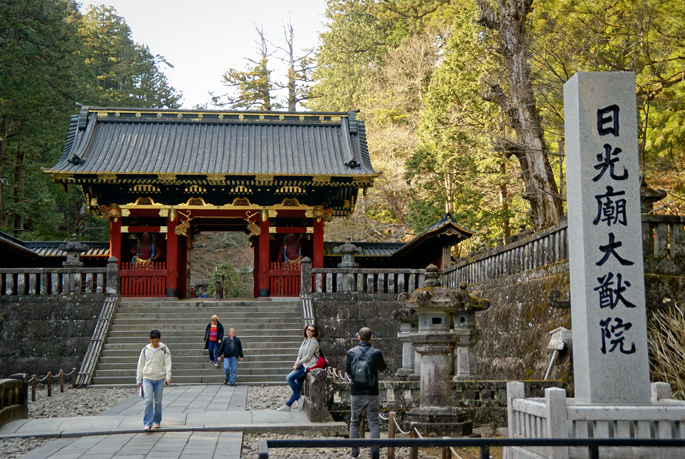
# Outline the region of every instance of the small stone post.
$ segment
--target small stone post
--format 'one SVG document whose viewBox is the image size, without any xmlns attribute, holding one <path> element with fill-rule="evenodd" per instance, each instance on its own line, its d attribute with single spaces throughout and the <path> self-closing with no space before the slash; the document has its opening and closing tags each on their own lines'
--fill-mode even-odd
<svg viewBox="0 0 685 459">
<path fill-rule="evenodd" d="M 106 284 L 106 293 L 115 295 L 119 293 L 119 285 L 118 264 L 119 260 L 115 257 L 111 257 L 107 260 L 106 277 L 107 277 Z"/>
<path fill-rule="evenodd" d="M 469 294 L 466 289 L 467 285 L 466 282 L 460 282 L 458 297 L 462 306 L 454 312 L 454 332 L 458 337 L 455 348 L 454 354 L 455 372 L 454 381 L 482 379 L 476 372 L 476 356 L 474 347 L 480 339 L 482 332 L 476 328 L 476 321 L 475 312 L 485 310 L 489 308 L 489 300 L 480 300 L 476 297 Z"/>
<path fill-rule="evenodd" d="M 400 331 L 397 336 L 402 343 L 402 367 L 398 369 L 395 375 L 400 379 L 418 379 L 420 372 L 415 371 L 415 350 L 409 338 L 409 334 L 417 332 L 418 317 L 415 312 L 407 309 L 401 309 L 393 313 L 393 319 L 400 321 Z"/>
<path fill-rule="evenodd" d="M 311 259 L 306 256 L 301 259 L 301 285 L 300 292 L 304 294 L 310 293 L 312 292 L 312 288 Z"/>
</svg>

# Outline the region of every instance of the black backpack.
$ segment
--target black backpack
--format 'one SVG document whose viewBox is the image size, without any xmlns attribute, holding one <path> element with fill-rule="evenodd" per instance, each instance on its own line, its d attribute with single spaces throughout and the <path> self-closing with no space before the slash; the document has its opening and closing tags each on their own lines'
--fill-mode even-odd
<svg viewBox="0 0 685 459">
<path fill-rule="evenodd" d="M 375 371 L 373 371 L 373 363 L 372 359 L 373 351 L 371 347 L 365 348 L 357 347 L 353 349 L 355 355 L 351 364 L 351 369 L 352 373 L 350 376 L 353 384 L 359 388 L 375 388 L 377 384 L 377 375 Z"/>
</svg>

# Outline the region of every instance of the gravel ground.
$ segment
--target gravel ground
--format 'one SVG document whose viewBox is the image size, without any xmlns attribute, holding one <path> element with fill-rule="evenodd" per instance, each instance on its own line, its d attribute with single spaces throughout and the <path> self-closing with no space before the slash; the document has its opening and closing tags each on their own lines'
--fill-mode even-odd
<svg viewBox="0 0 685 459">
<path fill-rule="evenodd" d="M 102 388 L 70 389 L 60 394 L 58 386 L 51 397 L 47 397 L 47 390 L 36 390 L 36 402 L 29 401 L 29 418 L 34 419 L 56 417 L 69 417 L 97 415 L 133 396 L 136 392 L 135 388 Z M 44 445 L 51 440 L 47 439 L 30 437 L 31 438 L 0 439 L 0 457 L 8 459 L 16 459 L 34 449 Z"/>
<path fill-rule="evenodd" d="M 99 388 L 91 387 L 87 389 L 67 390 L 63 393 L 53 392 L 53 396 L 48 398 L 45 391 L 36 392 L 36 402 L 29 401 L 29 418 L 33 419 L 55 417 L 71 417 L 97 415 L 135 395 L 135 388 Z M 251 410 L 275 409 L 285 404 L 290 394 L 290 388 L 286 386 L 250 386 L 246 409 Z M 328 459 L 349 458 L 349 450 L 321 448 L 304 448 L 300 449 L 271 449 L 270 457 L 281 459 L 312 459 L 324 457 Z M 30 451 L 43 445 L 51 440 L 31 437 L 27 438 L 5 439 L 0 440 L 0 458 L 13 459 L 19 458 Z M 281 439 L 286 438 L 305 438 L 295 435 L 265 434 L 261 435 L 244 435 L 241 458 L 256 458 L 259 438 Z M 409 450 L 405 448 L 396 449 L 396 458 L 403 459 L 409 457 Z M 425 459 L 437 457 L 420 450 L 418 456 Z M 370 457 L 370 451 L 362 450 L 359 458 L 364 459 Z M 481 432 L 485 436 L 491 436 L 491 432 Z M 327 438 L 317 435 L 312 438 Z M 381 456 L 385 456 L 383 450 Z"/>
</svg>

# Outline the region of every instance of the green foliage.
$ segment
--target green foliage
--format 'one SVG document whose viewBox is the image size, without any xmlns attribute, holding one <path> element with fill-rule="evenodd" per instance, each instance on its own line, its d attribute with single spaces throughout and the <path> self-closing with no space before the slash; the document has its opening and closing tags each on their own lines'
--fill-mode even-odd
<svg viewBox="0 0 685 459">
<path fill-rule="evenodd" d="M 0 175 L 5 177 L 0 189 L 0 230 L 12 232 L 24 239 L 68 239 L 71 233 L 90 239 L 108 238 L 108 226 L 87 214 L 82 191 L 71 186 L 66 194 L 61 187 L 49 184 L 50 178 L 39 168 L 53 166 L 61 155 L 71 115 L 77 112 L 76 101 L 85 104 L 148 107 L 177 107 L 180 96 L 170 86 L 158 66 L 165 62 L 162 56 L 153 56 L 148 47 L 134 43 L 125 21 L 112 8 L 92 7 L 82 17 L 73 2 L 68 0 L 8 0 L 0 3 Z"/>
<path fill-rule="evenodd" d="M 208 296 L 213 296 L 216 291 L 217 281 L 221 281 L 225 298 L 239 298 L 252 297 L 253 293 L 252 288 L 253 275 L 245 269 L 238 269 L 233 266 L 230 261 L 225 261 L 217 266 L 217 271 L 213 273 L 207 289 Z"/>
<path fill-rule="evenodd" d="M 222 84 L 230 88 L 234 88 L 236 93 L 229 93 L 222 96 L 212 96 L 212 101 L 215 106 L 227 108 L 231 110 L 239 109 L 246 110 L 259 110 L 270 111 L 282 107 L 279 103 L 273 101 L 272 92 L 275 88 L 275 85 L 271 78 L 272 71 L 267 68 L 268 60 L 265 54 L 252 66 L 248 66 L 245 71 L 240 71 L 230 68 L 222 77 Z"/>
<path fill-rule="evenodd" d="M 90 105 L 133 107 L 175 108 L 179 106 L 180 94 L 168 84 L 168 80 L 158 67 L 162 64 L 172 66 L 161 56 L 152 54 L 149 47 L 133 42 L 131 30 L 122 17 L 118 16 L 114 8 L 102 5 L 90 7 L 80 19 L 78 35 L 81 43 L 80 54 L 88 69 L 87 86 L 81 102 Z"/>
<path fill-rule="evenodd" d="M 675 195 L 685 193 L 685 130 L 683 122 L 685 118 L 685 48 L 685 3 L 675 0 L 603 0 L 596 2 L 574 0 L 546 1 L 537 4 L 532 22 L 534 33 L 534 72 L 548 135 L 552 138 L 561 139 L 563 135 L 563 83 L 578 71 L 635 71 L 637 84 L 639 143 L 643 173 L 650 183 L 659 181 Z M 676 205 L 668 211 L 677 213 L 677 195 L 671 198 Z"/>
</svg>

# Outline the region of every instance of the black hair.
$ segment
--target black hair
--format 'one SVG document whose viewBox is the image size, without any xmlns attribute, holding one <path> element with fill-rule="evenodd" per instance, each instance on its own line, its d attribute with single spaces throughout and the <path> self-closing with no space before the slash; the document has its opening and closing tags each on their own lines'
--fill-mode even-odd
<svg viewBox="0 0 685 459">
<path fill-rule="evenodd" d="M 150 333 L 149 338 L 152 339 L 159 339 L 161 338 L 161 334 L 159 330 L 152 330 Z"/>
<path fill-rule="evenodd" d="M 372 337 L 372 333 L 371 329 L 367 327 L 364 327 L 359 330 L 358 335 L 362 341 L 366 342 L 370 341 Z"/>
</svg>

